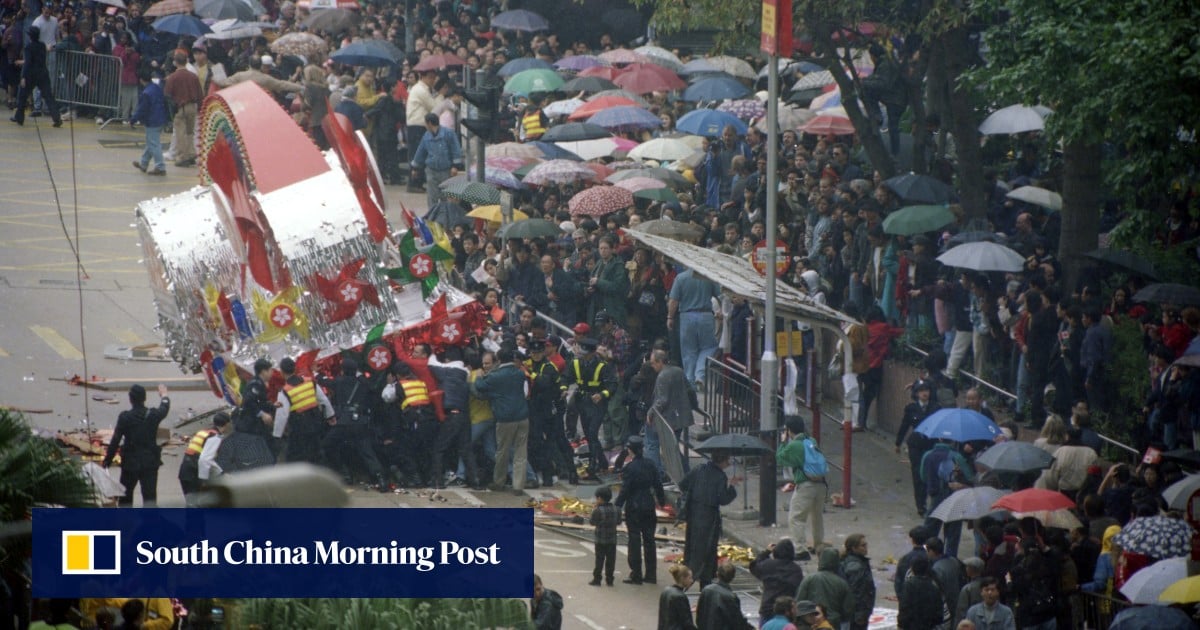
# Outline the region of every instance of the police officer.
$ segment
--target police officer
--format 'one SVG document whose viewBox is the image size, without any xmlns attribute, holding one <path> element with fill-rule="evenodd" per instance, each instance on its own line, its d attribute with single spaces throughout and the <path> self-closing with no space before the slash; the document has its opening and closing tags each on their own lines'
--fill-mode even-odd
<svg viewBox="0 0 1200 630">
<path fill-rule="evenodd" d="M 161 448 L 156 442 L 158 426 L 169 412 L 170 402 L 166 385 L 159 384 L 160 405 L 152 410 L 145 407 L 146 391 L 141 385 L 135 384 L 129 390 L 130 409 L 120 413 L 102 465 L 107 470 L 120 448 L 122 458 L 120 482 L 125 488 L 125 495 L 119 499 L 119 506 L 132 506 L 135 487 L 140 484 L 144 507 L 153 507 L 156 502 L 157 494 L 158 469 L 161 465 Z"/>
<path fill-rule="evenodd" d="M 540 139 L 544 134 L 549 126 L 549 121 L 541 107 L 543 97 L 542 93 L 535 92 L 529 96 L 529 103 L 522 114 L 520 134 L 522 141 L 529 142 Z"/>
<path fill-rule="evenodd" d="M 628 555 L 630 575 L 622 581 L 628 584 L 656 583 L 656 562 L 655 529 L 657 521 L 656 506 L 665 504 L 665 495 L 661 481 L 654 464 L 643 457 L 644 444 L 641 436 L 628 437 L 625 450 L 632 459 L 623 469 L 621 475 L 622 482 L 620 492 L 614 504 L 617 508 L 624 507 L 629 542 Z"/>
<path fill-rule="evenodd" d="M 529 441 L 530 463 L 542 477 L 542 485 L 552 485 L 555 470 L 564 478 L 574 474 L 572 458 L 562 430 L 562 424 L 555 412 L 560 396 L 556 396 L 561 378 L 558 369 L 546 357 L 546 339 L 534 336 L 528 347 L 529 358 L 525 363 L 525 369 L 530 381 L 530 432 Z M 566 450 L 561 450 L 565 444 Z"/>
<path fill-rule="evenodd" d="M 301 461 L 316 464 L 320 462 L 320 442 L 326 427 L 325 421 L 335 415 L 333 407 L 323 390 L 312 380 L 296 374 L 296 364 L 292 358 L 283 358 L 279 366 L 286 383 L 278 395 L 273 435 L 281 440 L 287 432 L 287 461 Z"/>
<path fill-rule="evenodd" d="M 274 418 L 275 407 L 268 397 L 268 389 L 266 384 L 273 366 L 270 360 L 261 357 L 253 364 L 254 376 L 245 386 L 242 392 L 242 403 L 239 410 L 234 419 L 234 428 L 239 432 L 266 437 L 270 436 Z"/>
<path fill-rule="evenodd" d="M 198 431 L 189 441 L 178 472 L 178 477 L 187 505 L 193 506 L 193 494 L 204 489 L 209 478 L 209 473 L 223 434 L 231 430 L 229 413 L 221 411 L 213 415 L 213 427 Z M 201 463 L 202 459 L 206 460 L 202 471 Z M 207 457 L 204 456 L 207 448 Z"/>
<path fill-rule="evenodd" d="M 322 380 L 320 384 L 329 388 L 335 416 L 327 422 L 331 427 L 323 442 L 326 458 L 342 474 L 347 486 L 353 483 L 350 462 L 358 459 L 366 467 L 369 477 L 377 490 L 384 493 L 389 489 L 383 477 L 382 469 L 375 453 L 370 430 L 371 388 L 365 377 L 359 374 L 357 362 L 350 358 L 344 358 L 342 362 L 341 375 L 331 380 Z"/>
<path fill-rule="evenodd" d="M 428 386 L 422 379 L 418 378 L 406 363 L 399 361 L 393 364 L 388 386 L 383 393 L 383 401 L 399 403 L 402 432 L 410 438 L 403 439 L 407 456 L 403 456 L 402 467 L 415 462 L 416 474 L 421 476 L 420 484 L 436 488 L 442 484 L 441 473 L 433 469 L 433 451 L 435 447 L 439 428 Z M 408 477 L 414 472 L 410 468 Z"/>
<path fill-rule="evenodd" d="M 591 337 L 580 339 L 579 344 L 582 355 L 572 360 L 560 383 L 563 397 L 567 397 L 568 389 L 573 385 L 577 387 L 572 399 L 579 414 L 588 443 L 589 461 L 589 478 L 594 480 L 596 473 L 606 470 L 609 466 L 599 437 L 600 427 L 606 421 L 608 402 L 617 386 L 617 379 L 611 366 L 597 355 L 598 342 Z"/>
</svg>

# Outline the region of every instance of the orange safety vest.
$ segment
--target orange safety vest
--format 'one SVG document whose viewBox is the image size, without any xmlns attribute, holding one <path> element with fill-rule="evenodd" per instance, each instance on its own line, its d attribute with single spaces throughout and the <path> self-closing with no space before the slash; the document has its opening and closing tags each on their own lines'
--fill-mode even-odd
<svg viewBox="0 0 1200 630">
<path fill-rule="evenodd" d="M 311 380 L 306 379 L 300 385 L 285 385 L 283 389 L 289 400 L 290 404 L 290 411 L 293 413 L 302 413 L 316 408 L 318 404 L 315 385 Z"/>
<path fill-rule="evenodd" d="M 404 397 L 401 403 L 401 409 L 404 410 L 411 406 L 422 406 L 431 404 L 427 386 L 424 382 L 418 379 L 400 380 L 397 384 L 403 389 Z"/>
<path fill-rule="evenodd" d="M 204 429 L 193 435 L 189 442 L 185 451 L 185 457 L 190 456 L 194 456 L 198 457 L 201 453 L 205 442 L 212 436 L 219 434 L 218 429 Z"/>
<path fill-rule="evenodd" d="M 539 109 L 523 116 L 522 121 L 522 125 L 524 129 L 526 141 L 536 140 L 542 136 L 546 131 L 541 122 L 541 110 Z"/>
</svg>

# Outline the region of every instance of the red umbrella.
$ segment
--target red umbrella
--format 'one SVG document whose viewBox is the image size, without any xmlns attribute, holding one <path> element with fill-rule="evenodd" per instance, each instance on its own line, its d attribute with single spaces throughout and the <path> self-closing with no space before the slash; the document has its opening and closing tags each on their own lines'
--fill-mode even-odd
<svg viewBox="0 0 1200 630">
<path fill-rule="evenodd" d="M 639 64 L 636 69 L 624 71 L 612 81 L 622 88 L 638 94 L 644 94 L 656 91 L 671 91 L 685 88 L 687 84 L 675 74 L 664 68 L 651 64 Z"/>
<path fill-rule="evenodd" d="M 1016 513 L 1023 513 L 1075 508 L 1076 504 L 1060 492 L 1050 490 L 1031 488 L 1010 494 L 1001 498 L 993 504 L 992 509 L 1001 509 Z"/>
<path fill-rule="evenodd" d="M 430 55 L 422 60 L 412 69 L 419 72 L 441 70 L 451 66 L 461 66 L 465 64 L 465 61 L 456 55 L 451 53 Z"/>
<path fill-rule="evenodd" d="M 619 74 L 619 70 L 615 68 L 607 66 L 595 66 L 582 70 L 576 74 L 577 77 L 599 77 L 611 81 Z"/>
<path fill-rule="evenodd" d="M 848 119 L 836 116 L 822 115 L 814 118 L 800 127 L 801 131 L 815 135 L 851 135 L 855 133 L 854 126 Z"/>
<path fill-rule="evenodd" d="M 595 217 L 600 217 L 626 208 L 634 204 L 633 194 L 628 190 L 614 186 L 604 185 L 591 187 L 576 194 L 568 201 L 569 210 L 572 215 L 587 215 Z"/>
<path fill-rule="evenodd" d="M 636 102 L 628 98 L 613 96 L 605 96 L 586 103 L 578 108 L 567 118 L 574 121 L 586 120 L 599 111 L 613 107 L 624 106 L 637 106 Z"/>
<path fill-rule="evenodd" d="M 615 171 L 603 164 L 592 162 L 587 162 L 583 164 L 596 173 L 596 180 L 599 181 L 603 180 L 614 173 Z"/>
</svg>

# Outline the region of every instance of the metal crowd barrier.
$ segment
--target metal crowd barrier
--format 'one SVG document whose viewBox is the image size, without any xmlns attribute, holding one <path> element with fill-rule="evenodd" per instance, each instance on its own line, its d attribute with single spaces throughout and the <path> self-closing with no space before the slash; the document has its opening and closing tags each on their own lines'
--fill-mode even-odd
<svg viewBox="0 0 1200 630">
<path fill-rule="evenodd" d="M 1072 601 L 1073 621 L 1077 626 L 1086 630 L 1108 630 L 1114 617 L 1121 611 L 1134 606 L 1129 601 L 1113 598 L 1099 593 L 1087 592 L 1079 592 L 1072 595 Z"/>
<path fill-rule="evenodd" d="M 705 376 L 702 382 L 701 408 L 710 419 L 714 433 L 756 433 L 761 426 L 759 393 L 762 385 L 750 376 L 746 367 L 731 361 L 725 361 L 712 357 L 706 357 Z"/>
<path fill-rule="evenodd" d="M 123 62 L 115 56 L 68 50 L 55 52 L 54 72 L 51 78 L 54 95 L 59 102 L 77 106 L 97 108 L 105 119 L 100 128 L 115 120 L 120 101 L 120 82 Z"/>
</svg>

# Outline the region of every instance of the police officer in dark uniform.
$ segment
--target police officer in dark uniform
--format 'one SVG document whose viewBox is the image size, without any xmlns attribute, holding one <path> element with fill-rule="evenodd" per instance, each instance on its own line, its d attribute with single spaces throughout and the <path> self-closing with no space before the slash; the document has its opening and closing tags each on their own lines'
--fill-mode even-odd
<svg viewBox="0 0 1200 630">
<path fill-rule="evenodd" d="M 569 363 L 560 383 L 560 388 L 566 397 L 569 386 L 576 385 L 577 389 L 573 397 L 573 404 L 580 416 L 588 443 L 589 461 L 589 478 L 594 480 L 597 473 L 608 469 L 608 464 L 599 436 L 600 428 L 607 417 L 608 401 L 617 388 L 617 378 L 612 367 L 597 355 L 598 342 L 592 338 L 584 338 L 578 341 L 583 355 L 574 359 Z"/>
<path fill-rule="evenodd" d="M 165 419 L 170 407 L 167 388 L 161 384 L 157 386 L 161 399 L 159 406 L 148 410 L 145 405 L 146 391 L 141 385 L 135 384 L 128 390 L 131 409 L 120 413 L 102 465 L 107 470 L 120 448 L 122 458 L 120 482 L 125 488 L 125 495 L 119 499 L 119 506 L 132 506 L 135 487 L 140 484 L 144 507 L 153 507 L 156 502 L 157 492 L 158 469 L 161 465 L 161 448 L 157 442 L 158 425 Z"/>
<path fill-rule="evenodd" d="M 268 399 L 268 390 L 266 382 L 269 378 L 272 367 L 271 361 L 265 358 L 260 358 L 253 364 L 254 376 L 245 386 L 242 392 L 242 403 L 239 410 L 234 419 L 234 427 L 237 432 L 263 436 L 269 443 L 274 419 L 275 405 Z"/>
<path fill-rule="evenodd" d="M 656 507 L 666 503 L 663 487 L 655 465 L 643 457 L 643 439 L 637 435 L 629 437 L 625 448 L 632 460 L 624 466 L 621 475 L 622 482 L 620 492 L 614 503 L 617 508 L 624 507 L 629 542 L 628 557 L 630 575 L 622 581 L 628 584 L 656 583 L 656 561 L 655 530 L 657 521 Z"/>
<path fill-rule="evenodd" d="M 382 469 L 375 453 L 370 430 L 370 418 L 372 391 L 365 377 L 359 374 L 357 362 L 350 358 L 343 358 L 341 375 L 331 380 L 321 380 L 319 384 L 329 388 L 335 415 L 328 423 L 331 427 L 323 442 L 326 458 L 342 475 L 347 485 L 353 484 L 350 462 L 357 460 L 362 462 L 375 488 L 381 492 L 385 492 L 389 489 L 383 477 Z"/>
<path fill-rule="evenodd" d="M 561 398 L 557 395 L 561 377 L 555 365 L 546 358 L 546 340 L 535 336 L 528 345 L 529 358 L 526 362 L 526 371 L 530 380 L 529 407 L 530 411 L 529 450 L 529 462 L 542 477 L 542 485 L 548 486 L 553 484 L 554 472 L 565 478 L 574 474 L 572 457 L 563 432 L 561 419 L 556 414 L 556 404 Z M 561 451 L 562 445 L 566 445 L 566 452 Z"/>
<path fill-rule="evenodd" d="M 278 405 L 273 432 L 276 438 L 282 438 L 287 434 L 287 460 L 308 462 L 315 464 L 320 463 L 320 443 L 327 426 L 325 421 L 335 415 L 332 405 L 325 393 L 313 380 L 296 374 L 296 364 L 292 358 L 283 358 L 279 367 L 285 378 L 285 383 L 277 398 Z"/>
<path fill-rule="evenodd" d="M 436 416 L 428 385 L 415 374 L 408 364 L 398 360 L 392 367 L 393 382 L 390 396 L 385 389 L 383 398 L 384 402 L 396 402 L 400 409 L 400 447 L 398 457 L 393 457 L 393 465 L 398 464 L 404 471 L 410 486 L 419 485 L 437 488 L 443 483 L 440 472 L 433 470 L 433 457 L 440 425 Z"/>
</svg>

